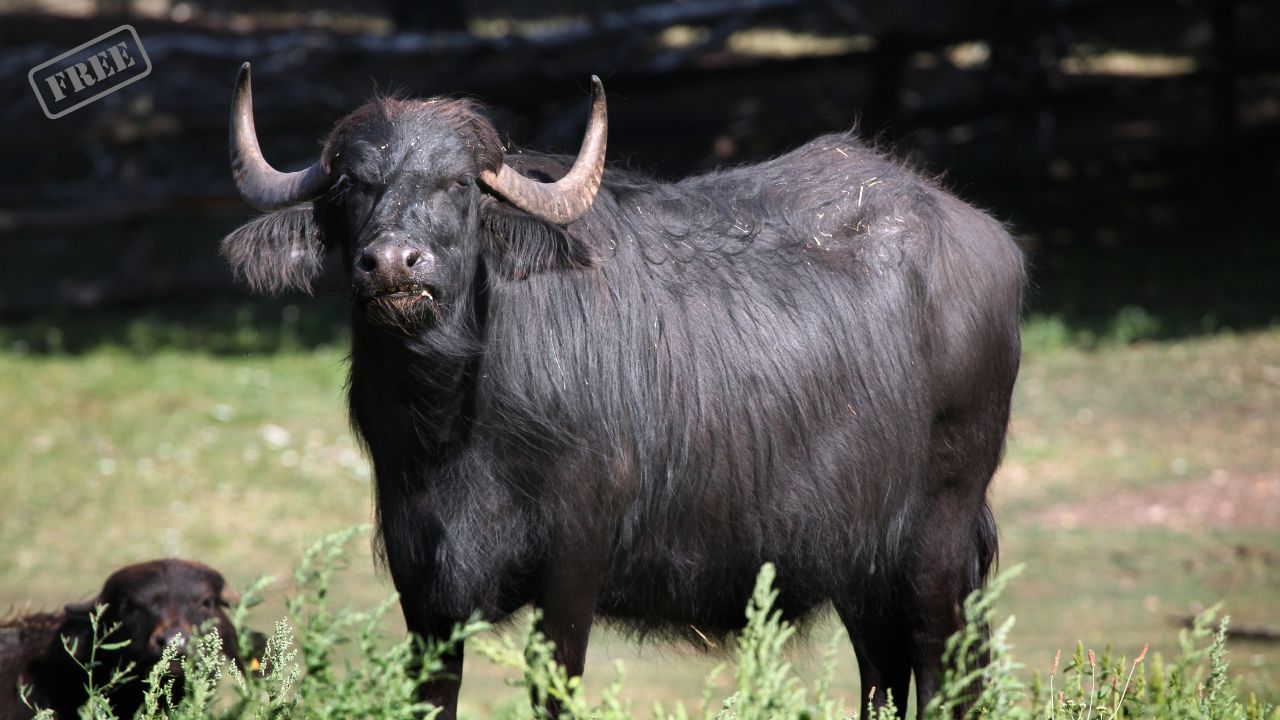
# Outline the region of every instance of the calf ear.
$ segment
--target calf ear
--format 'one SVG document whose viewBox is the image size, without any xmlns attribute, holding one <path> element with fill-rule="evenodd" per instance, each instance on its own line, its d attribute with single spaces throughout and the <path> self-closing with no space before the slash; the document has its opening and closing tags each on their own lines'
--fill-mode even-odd
<svg viewBox="0 0 1280 720">
<path fill-rule="evenodd" d="M 240 594 L 228 583 L 224 583 L 219 596 L 219 603 L 224 607 L 230 608 L 239 604 L 241 600 Z"/>
<path fill-rule="evenodd" d="M 221 254 L 229 262 L 237 276 L 244 278 L 255 292 L 279 293 L 291 289 L 310 293 L 312 283 L 322 270 L 327 248 L 312 205 L 306 204 L 287 208 L 260 217 L 239 228 L 224 238 L 221 244 Z"/>
<path fill-rule="evenodd" d="M 587 247 L 566 228 L 550 223 L 525 212 L 502 204 L 491 203 L 481 211 L 479 227 L 480 239 L 493 268 L 506 279 L 522 279 L 532 274 L 553 270 L 591 267 L 593 263 Z"/>
<path fill-rule="evenodd" d="M 90 621 L 90 617 L 97 605 L 102 602 L 101 595 L 86 601 L 68 603 L 64 605 L 64 616 L 58 631 L 59 638 L 56 643 L 67 643 L 73 657 L 78 658 L 87 658 L 90 651 L 89 645 L 92 641 L 92 629 Z"/>
<path fill-rule="evenodd" d="M 68 619 L 79 621 L 87 621 L 90 615 L 98 604 L 102 602 L 100 596 L 85 601 L 68 603 L 64 605 L 64 612 Z"/>
</svg>

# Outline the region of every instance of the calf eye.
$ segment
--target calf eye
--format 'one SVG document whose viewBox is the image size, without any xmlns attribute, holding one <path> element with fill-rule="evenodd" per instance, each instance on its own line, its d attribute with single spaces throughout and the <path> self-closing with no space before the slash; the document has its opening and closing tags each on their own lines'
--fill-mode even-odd
<svg viewBox="0 0 1280 720">
<path fill-rule="evenodd" d="M 207 597 L 202 601 L 202 605 L 205 609 L 212 610 L 216 609 L 218 602 L 216 598 L 212 597 Z"/>
</svg>

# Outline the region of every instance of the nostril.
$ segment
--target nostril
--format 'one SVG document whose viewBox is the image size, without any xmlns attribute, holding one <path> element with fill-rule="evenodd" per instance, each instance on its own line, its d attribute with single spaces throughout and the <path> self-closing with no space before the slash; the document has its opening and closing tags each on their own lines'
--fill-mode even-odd
<svg viewBox="0 0 1280 720">
<path fill-rule="evenodd" d="M 418 250 L 414 249 L 409 249 L 404 257 L 406 265 L 409 267 L 416 265 L 420 258 L 420 254 Z"/>
<path fill-rule="evenodd" d="M 186 633 L 179 629 L 170 629 L 157 632 L 151 636 L 151 645 L 157 651 L 161 652 L 171 643 L 176 643 L 180 648 L 185 646 L 186 642 Z"/>
<path fill-rule="evenodd" d="M 357 262 L 358 269 L 365 272 L 373 272 L 377 266 L 377 258 L 375 254 L 366 251 L 361 254 Z"/>
</svg>

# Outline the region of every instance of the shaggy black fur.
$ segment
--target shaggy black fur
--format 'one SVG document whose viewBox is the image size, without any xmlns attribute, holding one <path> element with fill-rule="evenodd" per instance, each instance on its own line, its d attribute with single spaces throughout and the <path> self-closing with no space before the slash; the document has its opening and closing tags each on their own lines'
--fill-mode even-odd
<svg viewBox="0 0 1280 720">
<path fill-rule="evenodd" d="M 104 640 L 108 643 L 127 641 L 126 647 L 98 651 L 93 676 L 95 686 L 104 687 L 115 671 L 131 666 L 128 680 L 109 693 L 108 698 L 116 717 L 132 718 L 141 705 L 144 692 L 143 680 L 159 660 L 165 645 L 175 635 L 186 637 L 209 622 L 220 635 L 226 655 L 239 658 L 236 632 L 224 610 L 234 594 L 218 572 L 200 563 L 168 559 L 130 565 L 115 572 L 107 579 L 100 594 L 88 602 L 70 603 L 60 613 L 39 613 L 0 620 L 0 720 L 25 720 L 35 713 L 21 701 L 19 686 L 29 687 L 29 702 L 39 708 L 48 708 L 64 720 L 77 717 L 77 710 L 87 700 L 85 671 L 79 666 L 88 662 L 93 635 L 89 617 L 96 604 L 107 605 L 100 621 L 100 632 L 119 623 L 119 629 Z M 181 698 L 182 684 L 179 676 L 174 689 L 174 701 Z M 74 644 L 75 659 L 69 654 L 63 640 Z"/>
<path fill-rule="evenodd" d="M 431 290 L 430 313 L 408 300 L 394 318 L 371 297 L 381 290 L 355 273 L 350 398 L 351 419 L 374 461 L 381 549 L 412 631 L 435 637 L 476 610 L 499 619 L 532 602 L 544 610 L 543 627 L 571 672 L 581 672 L 591 618 L 598 614 L 637 629 L 698 638 L 729 633 L 742 626 L 744 606 L 761 563 L 776 563 L 784 615 L 797 620 L 830 601 L 850 630 L 865 687 L 892 691 L 902 708 L 913 669 L 921 707 L 938 688 L 943 640 L 959 627 L 959 602 L 982 583 L 996 555 L 996 532 L 985 494 L 1001 455 L 1018 363 L 1022 257 L 1002 225 L 860 143 L 852 134 L 827 135 L 772 161 L 665 184 L 611 169 L 587 216 L 561 229 L 510 207 L 474 180 L 502 160 L 497 135 L 469 103 L 373 101 L 338 126 L 324 151 L 341 178 L 324 198 L 248 224 L 225 239 L 224 255 L 262 289 L 305 285 L 326 247 L 339 249 L 348 267 L 379 242 L 403 243 L 423 254 L 409 277 Z M 505 161 L 530 177 L 557 178 L 566 171 L 570 158 L 516 154 Z M 458 683 L 444 680 L 425 691 L 452 718 Z M 303 227 L 292 213 L 314 213 L 315 234 L 282 240 L 279 227 Z"/>
</svg>

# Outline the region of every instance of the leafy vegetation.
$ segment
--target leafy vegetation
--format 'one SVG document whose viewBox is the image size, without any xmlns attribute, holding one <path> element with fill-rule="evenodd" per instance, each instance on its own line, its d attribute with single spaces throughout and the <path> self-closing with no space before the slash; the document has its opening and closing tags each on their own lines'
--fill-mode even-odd
<svg viewBox="0 0 1280 720">
<path fill-rule="evenodd" d="M 236 662 L 223 658 L 218 633 L 203 634 L 182 654 L 175 643 L 145 680 L 148 691 L 139 718 L 180 720 L 307 717 L 340 719 L 433 717 L 439 711 L 415 700 L 415 686 L 442 671 L 442 653 L 469 640 L 474 654 L 519 672 L 521 696 L 554 701 L 568 719 L 621 720 L 637 714 L 621 696 L 624 683 L 621 663 L 597 702 L 588 698 L 582 684 L 554 662 L 554 647 L 536 630 L 536 613 L 523 636 L 493 636 L 491 625 L 476 619 L 458 627 L 447 642 L 423 646 L 411 637 L 397 640 L 385 621 L 395 596 L 369 609 L 333 608 L 330 588 L 335 572 L 343 566 L 347 544 L 367 531 L 367 526 L 327 535 L 310 547 L 296 570 L 286 618 L 277 621 L 258 670 L 244 673 Z M 1066 718 L 1074 720 L 1132 718 L 1278 720 L 1280 711 L 1251 696 L 1243 699 L 1228 674 L 1226 617 L 1214 624 L 1216 608 L 1202 613 L 1180 639 L 1181 652 L 1168 664 L 1157 654 L 1146 663 L 1147 648 L 1131 661 L 1105 650 L 1102 656 L 1079 645 L 1060 673 L 1056 657 L 1046 685 L 1038 673 L 1031 685 L 1020 681 L 1008 637 L 1014 618 L 995 624 L 997 600 L 1020 568 L 1012 569 L 969 598 L 964 605 L 965 628 L 946 643 L 948 670 L 941 690 L 926 709 L 926 718 Z M 834 652 L 828 652 L 822 675 L 809 687 L 794 672 L 785 652 L 796 631 L 772 609 L 777 596 L 772 565 L 762 567 L 734 653 L 734 684 L 728 696 L 717 698 L 714 677 L 708 679 L 701 708 L 693 713 L 678 701 L 669 713 L 658 705 L 650 715 L 660 720 L 779 720 L 834 720 L 851 716 L 842 699 L 833 697 L 829 688 L 837 666 Z M 111 709 L 102 694 L 109 686 L 92 686 L 81 716 L 87 720 L 112 720 Z M 234 612 L 241 623 L 271 579 L 255 582 Z M 180 659 L 186 691 L 176 702 L 169 660 Z M 857 718 L 884 720 L 894 717 L 892 699 L 886 708 L 866 707 Z M 110 628 L 95 633 L 94 650 L 107 646 Z M 540 710 L 511 710 L 511 715 L 546 715 Z M 989 664 L 974 664 L 972 658 L 989 656 Z"/>
<path fill-rule="evenodd" d="M 307 538 L 370 518 L 369 469 L 345 422 L 345 302 L 339 297 L 245 303 L 227 302 L 38 319 L 0 326 L 0 411 L 11 430 L 0 447 L 0 496 L 7 500 L 0 527 L 0 606 L 47 608 L 90 595 L 107 572 L 122 565 L 161 555 L 203 559 L 238 580 L 260 574 L 287 577 Z M 1030 668 L 1048 668 L 1062 640 L 1080 638 L 1104 655 L 1106 642 L 1133 651 L 1146 642 L 1169 658 L 1181 652 L 1176 623 L 1220 599 L 1242 626 L 1273 627 L 1280 570 L 1280 532 L 1274 514 L 1280 456 L 1280 328 L 1164 339 L 1179 326 L 1175 315 L 1135 296 L 1162 328 L 1157 339 L 1082 343 L 1077 315 L 1063 315 L 1064 340 L 1058 345 L 1033 342 L 1040 318 L 1031 319 L 1006 459 L 993 486 L 1004 563 L 1028 566 L 1001 603 L 1020 618 L 1008 636 Z M 638 647 L 603 626 L 593 633 L 584 690 L 596 698 L 613 682 L 607 669 L 623 658 L 629 671 L 620 698 L 641 708 L 698 698 L 719 658 L 677 648 Z M 1273 703 L 1280 699 L 1280 647 L 1262 641 L 1233 641 L 1232 677 Z M 501 689 L 520 673 L 504 665 L 470 662 L 463 708 L 486 717 L 528 704 Z M 356 553 L 327 592 L 359 607 L 376 608 L 390 588 L 367 553 Z M 820 624 L 787 651 L 792 670 L 811 690 L 824 673 L 823 648 L 833 624 Z M 832 646 L 840 665 L 829 685 L 833 697 L 863 697 L 848 641 Z M 288 616 L 281 592 L 266 593 L 258 617 Z M 735 688 L 735 674 L 722 671 L 712 682 L 721 696 Z M 397 638 L 404 632 L 398 611 L 388 611 L 382 625 Z M 350 655 L 350 643 L 335 650 L 338 669 Z M 1034 671 L 1025 667 L 1014 674 L 1030 684 Z"/>
</svg>

